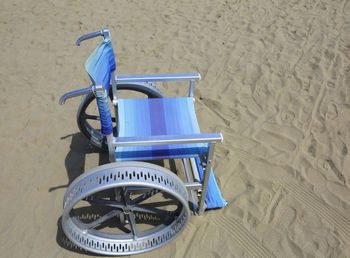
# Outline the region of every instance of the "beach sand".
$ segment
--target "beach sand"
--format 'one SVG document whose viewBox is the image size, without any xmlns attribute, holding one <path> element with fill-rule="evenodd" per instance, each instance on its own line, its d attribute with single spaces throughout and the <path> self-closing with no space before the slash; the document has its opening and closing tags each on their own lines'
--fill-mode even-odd
<svg viewBox="0 0 350 258">
<path fill-rule="evenodd" d="M 58 106 L 58 99 L 63 93 L 90 85 L 83 64 L 97 43 L 97 39 L 84 42 L 79 49 L 74 44 L 76 37 L 109 25 L 118 62 L 118 73 L 181 73 L 197 71 L 203 76 L 196 89 L 196 107 L 202 132 L 223 132 L 225 142 L 217 145 L 214 164 L 217 181 L 229 203 L 228 208 L 208 212 L 200 217 L 192 216 L 186 229 L 175 241 L 153 252 L 136 256 L 144 257 L 350 257 L 350 3 L 346 1 L 257 1 L 222 0 L 216 1 L 75 1 L 61 0 L 39 1 L 34 0 L 16 1 L 3 0 L 0 4 L 0 111 L 0 257 L 80 257 L 88 254 L 69 248 L 59 227 L 63 196 L 69 182 L 88 169 L 106 162 L 106 156 L 97 152 L 79 132 L 76 123 L 76 112 L 81 98 L 70 100 L 63 106 Z M 163 88 L 166 95 L 173 96 L 186 93 L 185 87 L 167 83 Z"/>
</svg>

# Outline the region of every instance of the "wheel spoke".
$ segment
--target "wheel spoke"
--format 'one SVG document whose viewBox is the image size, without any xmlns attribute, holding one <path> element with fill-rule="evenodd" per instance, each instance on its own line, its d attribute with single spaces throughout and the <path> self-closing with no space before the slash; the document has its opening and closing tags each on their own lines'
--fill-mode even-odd
<svg viewBox="0 0 350 258">
<path fill-rule="evenodd" d="M 132 210 L 134 211 L 147 213 L 151 214 L 162 215 L 173 215 L 173 212 L 160 209 L 148 206 L 140 205 L 135 205 L 137 206 L 133 206 Z"/>
<path fill-rule="evenodd" d="M 118 201 L 111 200 L 99 199 L 84 199 L 91 204 L 101 205 L 102 206 L 111 207 L 119 209 L 123 209 L 125 206 L 124 204 Z"/>
<path fill-rule="evenodd" d="M 162 201 L 149 203 L 143 204 L 146 206 L 158 207 L 162 207 L 170 205 L 175 205 L 179 204 L 175 201 L 177 200 L 165 200 L 167 201 Z"/>
<path fill-rule="evenodd" d="M 114 188 L 114 199 L 117 201 L 121 202 L 121 199 L 122 195 L 121 197 L 122 188 Z"/>
<path fill-rule="evenodd" d="M 100 225 L 104 222 L 120 214 L 122 212 L 119 210 L 113 210 L 103 216 L 92 222 L 84 225 L 85 226 L 86 226 L 85 230 L 90 230 L 88 229 L 94 228 Z"/>
<path fill-rule="evenodd" d="M 89 120 L 95 120 L 99 121 L 100 119 L 100 117 L 96 115 L 90 115 L 85 113 L 83 117 L 84 119 Z"/>
<path fill-rule="evenodd" d="M 130 196 L 131 192 L 129 191 L 127 187 L 123 187 L 120 192 L 121 201 L 125 206 L 129 204 L 130 202 Z"/>
<path fill-rule="evenodd" d="M 130 204 L 132 205 L 137 204 L 146 200 L 150 198 L 160 192 L 161 191 L 157 189 L 153 189 L 143 194 L 132 200 L 131 200 Z"/>
<path fill-rule="evenodd" d="M 130 213 L 129 216 L 129 220 L 132 233 L 133 233 L 134 239 L 135 241 L 137 238 L 138 233 L 137 231 L 135 218 L 135 214 L 134 213 Z"/>
<path fill-rule="evenodd" d="M 95 120 L 99 121 L 100 119 L 101 118 L 97 115 L 92 115 L 84 113 L 83 116 L 84 119 L 87 120 Z M 114 122 L 116 122 L 116 118 L 115 117 L 111 117 L 112 122 L 116 123 Z"/>
</svg>

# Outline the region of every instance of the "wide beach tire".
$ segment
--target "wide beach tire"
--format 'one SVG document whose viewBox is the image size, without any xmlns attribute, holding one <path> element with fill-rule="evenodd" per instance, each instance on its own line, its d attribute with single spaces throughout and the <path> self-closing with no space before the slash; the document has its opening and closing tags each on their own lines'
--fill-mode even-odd
<svg viewBox="0 0 350 258">
<path fill-rule="evenodd" d="M 190 212 L 188 205 L 188 195 L 186 187 L 176 175 L 167 169 L 153 164 L 142 162 L 122 162 L 103 165 L 83 174 L 73 181 L 67 190 L 64 199 L 64 211 L 62 217 L 62 225 L 64 233 L 76 245 L 84 249 L 95 253 L 107 255 L 128 255 L 146 252 L 161 247 L 178 236 L 188 223 Z"/>
</svg>

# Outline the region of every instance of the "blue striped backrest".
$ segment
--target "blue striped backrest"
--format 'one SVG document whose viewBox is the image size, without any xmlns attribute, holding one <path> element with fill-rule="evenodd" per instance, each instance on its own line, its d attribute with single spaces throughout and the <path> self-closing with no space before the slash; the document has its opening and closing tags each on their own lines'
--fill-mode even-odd
<svg viewBox="0 0 350 258">
<path fill-rule="evenodd" d="M 112 44 L 110 39 L 103 39 L 98 46 L 86 61 L 85 66 L 86 70 L 90 77 L 94 85 L 103 85 L 108 93 L 110 85 L 110 77 L 112 72 L 116 70 L 116 66 L 113 48 Z"/>
<path fill-rule="evenodd" d="M 98 91 L 95 92 L 97 103 L 98 108 L 100 116 L 101 130 L 102 135 L 110 135 L 113 131 L 113 126 L 111 116 L 111 112 L 109 106 L 109 92 L 111 73 L 116 70 L 116 66 L 113 48 L 112 44 L 110 39 L 103 39 L 98 46 L 90 56 L 86 62 L 85 65 L 86 70 L 89 75 L 91 80 L 94 85 L 102 85 L 106 90 L 102 92 Z"/>
</svg>

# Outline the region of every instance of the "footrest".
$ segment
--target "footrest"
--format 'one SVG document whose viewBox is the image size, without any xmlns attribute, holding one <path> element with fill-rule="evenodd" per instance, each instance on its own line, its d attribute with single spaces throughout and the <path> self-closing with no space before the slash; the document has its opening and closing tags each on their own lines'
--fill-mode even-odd
<svg viewBox="0 0 350 258">
<path fill-rule="evenodd" d="M 208 186 L 207 192 L 205 200 L 206 205 L 206 209 L 216 209 L 226 207 L 228 203 L 223 197 L 220 190 L 218 186 L 212 169 L 211 169 L 209 177 Z M 195 158 L 195 160 L 201 182 L 203 182 L 204 176 L 204 172 L 199 158 Z"/>
</svg>

